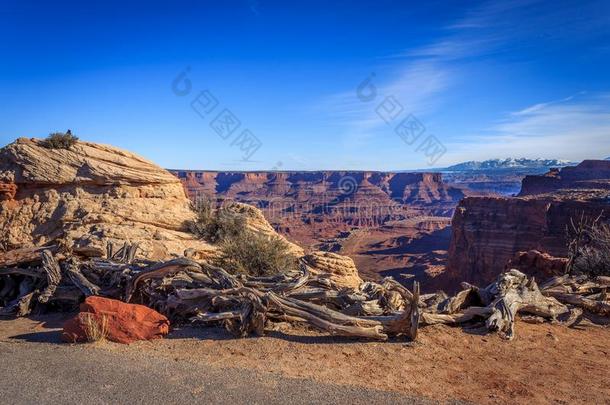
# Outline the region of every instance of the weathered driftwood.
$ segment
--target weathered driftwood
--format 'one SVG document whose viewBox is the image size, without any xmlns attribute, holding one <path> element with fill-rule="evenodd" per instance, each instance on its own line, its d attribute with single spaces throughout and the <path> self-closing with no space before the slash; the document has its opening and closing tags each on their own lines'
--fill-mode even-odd
<svg viewBox="0 0 610 405">
<path fill-rule="evenodd" d="M 38 247 L 17 249 L 5 252 L 0 252 L 0 268 L 17 266 L 22 264 L 40 262 L 41 260 L 41 254 L 44 250 L 48 250 L 54 253 L 57 249 L 57 246 L 50 246 L 46 247 Z"/>
<path fill-rule="evenodd" d="M 529 314 L 546 318 L 554 319 L 559 315 L 568 312 L 568 308 L 553 298 L 544 296 L 540 291 L 534 279 L 528 278 L 522 273 L 514 269 L 500 275 L 498 281 L 487 289 L 488 293 L 495 295 L 495 299 L 491 305 L 493 312 L 487 320 L 486 324 L 489 330 L 498 330 L 505 338 L 512 339 L 514 336 L 514 327 L 515 317 L 518 311 Z"/>
<path fill-rule="evenodd" d="M 470 322 L 477 319 L 484 319 L 489 317 L 493 313 L 493 309 L 490 307 L 470 307 L 461 312 L 450 314 L 444 314 L 428 312 L 422 312 L 422 325 L 446 324 L 449 325 L 458 325 Z"/>
<path fill-rule="evenodd" d="M 156 309 L 177 322 L 185 322 L 221 324 L 237 336 L 260 335 L 276 322 L 300 323 L 336 336 L 384 340 L 397 335 L 415 339 L 421 326 L 437 324 L 458 325 L 484 325 L 490 332 L 497 331 L 508 340 L 514 336 L 515 319 L 520 315 L 528 322 L 557 321 L 565 325 L 574 325 L 584 319 L 598 321 L 610 316 L 610 304 L 607 300 L 610 279 L 566 276 L 552 278 L 539 287 L 534 280 L 514 269 L 504 273 L 493 283 L 484 288 L 462 283 L 463 290 L 450 297 L 443 292 L 421 295 L 416 282 L 411 290 L 391 278 L 385 278 L 380 283 L 366 282 L 356 289 L 339 289 L 325 278 L 313 276 L 306 262 L 300 263 L 299 271 L 267 277 L 254 277 L 230 274 L 220 267 L 183 257 L 164 262 L 153 262 L 136 259 L 137 246 L 126 243 L 118 249 L 108 244 L 106 258 L 85 259 L 66 253 L 55 255 L 51 249 L 26 249 L 0 254 L 0 315 L 23 316 L 38 308 L 43 309 L 52 304 L 54 308 L 73 307 L 86 296 L 99 295 L 127 301 L 138 302 Z"/>
<path fill-rule="evenodd" d="M 549 294 L 560 302 L 567 304 L 573 305 L 584 309 L 591 312 L 601 315 L 606 316 L 610 315 L 610 303 L 605 301 L 605 297 L 601 296 L 599 297 L 604 300 L 597 301 L 592 299 L 587 298 L 577 294 L 559 293 L 550 292 Z"/>
<path fill-rule="evenodd" d="M 62 273 L 60 268 L 58 264 L 49 250 L 45 250 L 41 252 L 42 262 L 42 267 L 46 276 L 47 285 L 43 292 L 38 297 L 39 302 L 44 303 L 48 302 L 49 300 L 54 294 L 62 279 Z"/>
<path fill-rule="evenodd" d="M 101 288 L 88 279 L 80 270 L 80 263 L 76 259 L 72 259 L 74 260 L 67 261 L 65 268 L 67 275 L 73 284 L 86 296 L 99 295 Z"/>
</svg>

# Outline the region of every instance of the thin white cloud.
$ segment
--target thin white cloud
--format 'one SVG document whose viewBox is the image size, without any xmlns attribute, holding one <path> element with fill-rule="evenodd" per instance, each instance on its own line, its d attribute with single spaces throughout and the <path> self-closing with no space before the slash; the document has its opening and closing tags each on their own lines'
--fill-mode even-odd
<svg viewBox="0 0 610 405">
<path fill-rule="evenodd" d="M 573 95 L 557 100 L 541 103 L 535 104 L 524 109 L 519 111 L 513 112 L 512 115 L 517 116 L 526 116 L 537 112 L 545 108 L 555 104 L 568 102 L 574 99 L 578 95 L 582 95 L 587 93 L 583 91 L 578 93 L 577 95 Z"/>
<path fill-rule="evenodd" d="M 446 158 L 454 163 L 466 160 L 509 157 L 546 158 L 556 158 L 577 161 L 588 159 L 604 158 L 610 154 L 610 93 L 590 95 L 579 92 L 579 95 L 567 97 L 561 100 L 537 104 L 509 114 L 505 119 L 491 127 L 487 133 L 471 137 L 465 142 L 447 146 L 452 153 Z"/>
<path fill-rule="evenodd" d="M 332 123 L 340 127 L 345 143 L 361 146 L 381 134 L 391 134 L 392 129 L 375 113 L 375 107 L 387 96 L 394 96 L 404 107 L 405 115 L 414 114 L 425 124 L 433 121 L 434 115 L 451 91 L 451 87 L 459 83 L 469 63 L 482 57 L 492 57 L 528 47 L 544 44 L 542 48 L 562 45 L 566 41 L 577 41 L 608 32 L 610 17 L 608 2 L 604 0 L 593 0 L 585 4 L 564 2 L 551 4 L 542 0 L 517 0 L 513 1 L 489 1 L 469 11 L 460 19 L 445 27 L 441 38 L 426 45 L 391 56 L 395 69 L 391 80 L 384 80 L 381 70 L 375 80 L 380 97 L 371 103 L 363 103 L 356 95 L 356 82 L 353 89 L 328 97 L 321 105 Z M 545 150 L 544 145 L 549 142 L 548 133 L 555 132 L 557 142 L 568 144 L 579 136 L 587 136 L 587 141 L 572 148 L 575 156 L 584 156 L 587 152 L 584 146 L 598 142 L 607 128 L 607 115 L 590 104 L 579 105 L 573 102 L 573 95 L 564 99 L 533 105 L 511 114 L 504 121 L 480 138 L 453 134 L 453 139 L 467 139 L 476 143 L 467 153 L 478 151 L 496 154 L 495 148 L 504 148 L 505 156 L 515 153 L 519 156 L 533 148 L 533 153 Z M 460 155 L 463 145 L 456 143 L 453 155 L 448 153 L 443 161 L 459 157 L 463 160 L 471 160 L 470 156 Z M 555 145 L 553 150 L 561 153 L 553 158 L 566 156 L 568 149 Z M 598 95 L 598 102 L 606 96 Z"/>
</svg>

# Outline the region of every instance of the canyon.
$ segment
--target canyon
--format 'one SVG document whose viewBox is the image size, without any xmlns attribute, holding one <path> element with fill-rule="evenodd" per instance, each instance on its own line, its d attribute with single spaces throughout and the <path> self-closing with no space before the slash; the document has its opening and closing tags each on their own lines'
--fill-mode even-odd
<svg viewBox="0 0 610 405">
<path fill-rule="evenodd" d="M 567 257 L 568 236 L 573 223 L 596 220 L 606 222 L 610 220 L 610 162 L 587 160 L 575 166 L 566 167 L 559 170 L 554 169 L 543 175 L 525 177 L 521 191 L 517 197 L 468 197 L 461 201 L 456 210 L 452 222 L 452 233 L 446 271 L 443 275 L 448 286 L 462 280 L 476 284 L 482 284 L 492 279 L 505 269 L 508 262 L 517 252 L 535 250 L 559 257 Z"/>
<path fill-rule="evenodd" d="M 319 250 L 352 257 L 363 279 L 376 280 L 390 275 L 406 285 L 417 280 L 426 292 L 438 289 L 455 290 L 460 280 L 482 285 L 493 280 L 517 253 L 535 249 L 553 256 L 566 257 L 566 228 L 574 218 L 601 216 L 601 220 L 609 219 L 610 161 L 585 161 L 577 165 L 559 168 L 537 167 L 500 168 L 436 173 L 418 172 L 330 171 L 300 172 L 234 172 L 171 170 L 181 181 L 190 199 L 210 198 L 220 205 L 234 200 L 258 207 L 276 231 L 310 251 Z"/>
<path fill-rule="evenodd" d="M 321 250 L 349 256 L 354 260 L 361 276 L 372 281 L 391 275 L 401 281 L 417 280 L 423 282 L 426 288 L 432 288 L 435 278 L 444 270 L 451 233 L 450 222 L 456 206 L 464 197 L 484 194 L 444 182 L 441 173 L 414 172 L 332 171 L 300 172 L 228 172 L 171 170 L 182 182 L 191 199 L 210 198 L 220 205 L 230 201 L 237 201 L 258 207 L 278 232 L 309 250 Z"/>
</svg>

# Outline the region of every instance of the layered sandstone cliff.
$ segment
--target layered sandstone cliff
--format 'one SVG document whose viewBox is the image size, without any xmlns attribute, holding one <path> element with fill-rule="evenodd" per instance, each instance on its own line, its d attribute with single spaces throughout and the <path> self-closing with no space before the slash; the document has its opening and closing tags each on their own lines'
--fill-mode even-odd
<svg viewBox="0 0 610 405">
<path fill-rule="evenodd" d="M 213 247 L 197 240 L 186 231 L 186 223 L 195 217 L 180 182 L 168 172 L 148 161 L 131 153 L 113 147 L 80 141 L 69 149 L 48 149 L 43 147 L 40 140 L 22 138 L 0 150 L 0 227 L 5 248 L 15 248 L 59 244 L 82 254 L 94 256 L 102 255 L 107 241 L 120 243 L 127 241 L 140 243 L 140 250 L 145 257 L 159 259 L 182 253 L 187 247 L 205 251 L 214 251 Z"/>
<path fill-rule="evenodd" d="M 358 215 L 361 209 L 367 208 L 364 203 L 376 204 L 376 218 L 368 216 L 371 220 L 385 221 L 387 216 L 405 214 L 407 207 L 413 210 L 423 210 L 432 215 L 450 215 L 458 201 L 465 196 L 464 190 L 444 184 L 439 173 L 400 173 L 378 172 L 323 171 L 313 172 L 229 172 L 183 171 L 171 171 L 182 180 L 190 196 L 194 197 L 199 194 L 215 195 L 221 198 L 229 198 L 265 208 L 276 205 L 276 209 L 293 210 L 314 214 L 324 209 L 326 214 L 340 213 L 346 221 L 356 223 L 363 218 Z M 350 205 L 353 209 L 341 213 L 341 208 Z"/>
<path fill-rule="evenodd" d="M 602 222 L 610 220 L 610 188 L 605 187 L 610 181 L 609 162 L 585 161 L 581 165 L 551 172 L 543 176 L 531 176 L 526 179 L 520 197 L 508 198 L 491 198 L 473 197 L 464 199 L 457 208 L 452 221 L 452 231 L 446 277 L 454 281 L 463 280 L 474 283 L 483 284 L 493 280 L 505 267 L 508 262 L 517 252 L 535 250 L 564 258 L 567 254 L 566 232 L 572 220 L 577 221 L 584 217 L 589 218 L 601 217 Z"/>
</svg>

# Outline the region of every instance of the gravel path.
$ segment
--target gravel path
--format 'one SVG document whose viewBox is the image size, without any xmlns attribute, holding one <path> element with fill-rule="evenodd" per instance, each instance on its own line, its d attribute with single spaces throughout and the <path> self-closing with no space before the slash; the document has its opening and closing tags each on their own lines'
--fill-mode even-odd
<svg viewBox="0 0 610 405">
<path fill-rule="evenodd" d="M 182 361 L 169 361 L 151 356 L 145 351 L 130 353 L 116 353 L 89 345 L 67 345 L 42 342 L 14 341 L 3 340 L 0 344 L 0 389 L 3 404 L 47 403 L 51 404 L 84 403 L 88 405 L 97 404 L 181 403 L 282 404 L 345 403 L 353 404 L 390 403 L 413 404 L 427 404 L 431 402 L 376 390 L 327 384 L 232 368 L 223 368 Z"/>
</svg>

